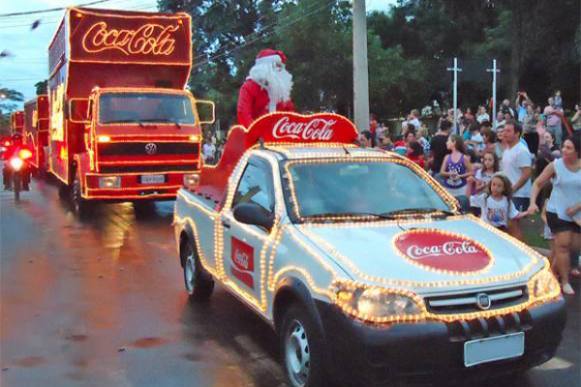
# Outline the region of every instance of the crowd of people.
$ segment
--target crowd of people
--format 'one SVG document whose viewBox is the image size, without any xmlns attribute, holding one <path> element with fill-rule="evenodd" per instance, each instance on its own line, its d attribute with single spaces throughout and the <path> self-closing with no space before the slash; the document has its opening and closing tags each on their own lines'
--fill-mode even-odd
<svg viewBox="0 0 581 387">
<path fill-rule="evenodd" d="M 451 108 L 445 117 L 439 119 L 436 132 L 431 135 L 418 110 L 411 111 L 398 134 L 393 133 L 372 116 L 370 122 L 370 130 L 361 133 L 360 142 L 363 146 L 377 147 L 404 155 L 424 168 L 446 188 L 458 201 L 463 210 L 472 212 L 491 225 L 522 239 L 520 219 L 540 211 L 545 224 L 544 237 L 551 240 L 551 256 L 556 274 L 560 277 L 563 293 L 571 295 L 575 293 L 569 282 L 570 276 L 580 276 L 578 259 L 581 242 L 581 162 L 580 158 L 581 110 L 578 104 L 570 120 L 566 122 L 561 93 L 557 91 L 548 100 L 544 109 L 533 103 L 526 92 L 519 92 L 514 105 L 505 99 L 498 108 L 498 114 L 495 121 L 491 121 L 491 114 L 485 106 L 479 106 L 475 114 L 468 108 L 455 114 Z"/>
</svg>

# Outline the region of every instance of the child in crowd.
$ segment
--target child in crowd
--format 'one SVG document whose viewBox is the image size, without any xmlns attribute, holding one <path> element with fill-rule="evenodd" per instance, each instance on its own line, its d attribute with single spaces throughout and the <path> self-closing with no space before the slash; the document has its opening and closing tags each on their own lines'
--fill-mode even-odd
<svg viewBox="0 0 581 387">
<path fill-rule="evenodd" d="M 499 172 L 499 160 L 494 151 L 487 151 L 483 154 L 482 161 L 482 166 L 475 171 L 474 176 L 470 176 L 468 179 L 468 195 L 471 196 L 482 194 L 495 173 Z"/>
<path fill-rule="evenodd" d="M 408 147 L 407 153 L 406 155 L 409 159 L 417 164 L 423 169 L 425 168 L 425 163 L 424 152 L 422 146 L 417 141 L 413 141 L 409 143 L 408 142 L 407 148 Z"/>
<path fill-rule="evenodd" d="M 517 220 L 525 216 L 527 212 L 519 212 L 512 201 L 512 190 L 510 180 L 504 175 L 498 173 L 493 176 L 488 184 L 487 192 L 478 196 L 471 197 L 471 206 L 476 207 L 481 209 L 481 219 L 487 223 L 503 231 L 508 231 L 512 220 Z"/>
<path fill-rule="evenodd" d="M 463 209 L 468 210 L 468 200 L 466 193 L 467 178 L 472 175 L 472 166 L 469 159 L 466 155 L 466 149 L 462 137 L 458 135 L 451 135 L 448 139 L 446 146 L 451 153 L 445 156 L 441 166 L 440 175 L 444 179 L 443 184 L 449 193 L 458 199 Z"/>
</svg>

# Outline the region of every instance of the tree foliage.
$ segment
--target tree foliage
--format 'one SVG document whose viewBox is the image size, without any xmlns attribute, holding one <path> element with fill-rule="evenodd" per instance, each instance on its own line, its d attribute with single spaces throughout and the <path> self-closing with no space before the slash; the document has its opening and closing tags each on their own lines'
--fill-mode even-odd
<svg viewBox="0 0 581 387">
<path fill-rule="evenodd" d="M 566 103 L 571 105 L 579 99 L 579 71 L 581 51 L 580 2 L 576 0 L 563 0 L 557 3 L 550 0 L 462 0 L 400 0 L 388 12 L 368 14 L 368 39 L 370 98 L 372 111 L 384 118 L 403 115 L 413 108 L 419 108 L 442 96 L 444 103 L 449 102 L 451 91 L 451 74 L 445 70 L 456 55 L 464 71 L 460 75 L 460 106 L 474 106 L 484 102 L 491 94 L 490 73 L 486 72 L 493 58 L 497 59 L 500 69 L 498 98 L 513 98 L 517 89 L 526 89 L 535 102 L 542 103 L 554 89 L 561 89 Z M 258 51 L 267 47 L 284 50 L 289 59 L 287 65 L 294 78 L 293 98 L 300 111 L 334 110 L 349 115 L 352 111 L 353 88 L 352 73 L 352 35 L 351 2 L 341 0 L 158 0 L 160 11 L 185 11 L 193 16 L 194 63 L 189 87 L 196 95 L 216 101 L 219 116 L 226 125 L 234 121 L 239 87 L 244 81 Z"/>
<path fill-rule="evenodd" d="M 10 133 L 10 115 L 13 111 L 17 109 L 18 103 L 24 101 L 24 97 L 22 93 L 12 89 L 0 87 L 0 133 L 4 135 Z"/>
</svg>

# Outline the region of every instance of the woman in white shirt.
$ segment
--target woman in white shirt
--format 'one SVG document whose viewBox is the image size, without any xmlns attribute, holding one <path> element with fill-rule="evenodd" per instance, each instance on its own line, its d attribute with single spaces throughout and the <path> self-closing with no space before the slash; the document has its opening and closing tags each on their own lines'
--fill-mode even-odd
<svg viewBox="0 0 581 387">
<path fill-rule="evenodd" d="M 551 256 L 561 280 L 563 294 L 573 295 L 574 291 L 569 282 L 570 268 L 570 251 L 579 247 L 581 228 L 581 173 L 580 144 L 581 133 L 576 132 L 574 136 L 564 140 L 562 148 L 562 158 L 551 162 L 543 171 L 534 183 L 531 194 L 530 206 L 527 212 L 533 213 L 539 210 L 536 204 L 537 197 L 541 189 L 549 180 L 553 178 L 553 189 L 547 205 L 547 223 L 554 237 Z"/>
</svg>

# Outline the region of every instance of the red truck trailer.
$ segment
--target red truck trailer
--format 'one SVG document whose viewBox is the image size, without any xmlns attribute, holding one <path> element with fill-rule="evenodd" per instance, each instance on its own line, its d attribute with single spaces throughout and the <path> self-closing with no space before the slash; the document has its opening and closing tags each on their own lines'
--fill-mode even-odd
<svg viewBox="0 0 581 387">
<path fill-rule="evenodd" d="M 33 157 L 29 160 L 33 167 L 43 174 L 46 170 L 46 160 L 45 155 L 48 144 L 49 115 L 48 106 L 48 95 L 40 95 L 24 104 L 24 121 L 23 138 L 25 143 L 28 144 L 33 151 Z"/>
<path fill-rule="evenodd" d="M 11 132 L 13 134 L 18 133 L 22 134 L 23 132 L 24 120 L 24 112 L 22 111 L 16 111 L 12 113 L 10 118 L 11 118 L 10 122 Z"/>
<path fill-rule="evenodd" d="M 90 201 L 98 200 L 133 201 L 174 199 L 178 189 L 200 169 L 201 124 L 213 122 L 214 109 L 212 102 L 196 100 L 189 91 L 185 90 L 192 65 L 191 18 L 187 13 L 166 14 L 81 8 L 68 8 L 49 46 L 49 76 L 48 85 L 50 116 L 49 149 L 48 159 L 49 169 L 63 184 L 61 194 L 69 196 L 77 213 L 85 212 Z M 201 104 L 211 105 L 212 111 L 208 120 L 201 121 L 196 107 Z"/>
</svg>

